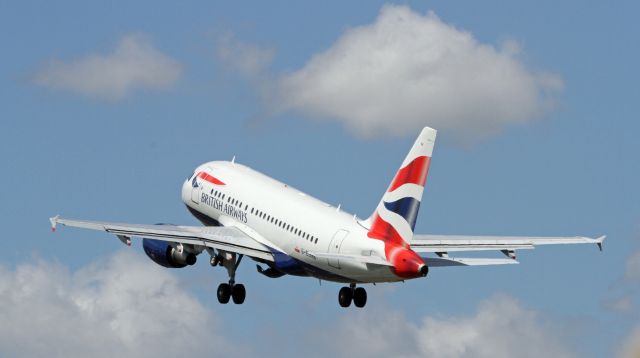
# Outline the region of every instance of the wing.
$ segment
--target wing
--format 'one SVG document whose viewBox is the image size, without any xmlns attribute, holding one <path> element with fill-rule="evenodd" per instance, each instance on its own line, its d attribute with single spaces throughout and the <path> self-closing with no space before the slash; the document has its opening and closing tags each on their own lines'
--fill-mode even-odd
<svg viewBox="0 0 640 358">
<path fill-rule="evenodd" d="M 595 239 L 587 237 L 541 237 L 499 236 L 460 236 L 438 235 L 414 235 L 411 245 L 412 249 L 417 252 L 433 252 L 438 253 L 442 256 L 451 251 L 470 251 L 499 250 L 510 257 L 515 258 L 514 251 L 520 249 L 532 249 L 539 245 L 576 244 L 596 244 L 602 251 L 602 244 L 606 236 L 602 236 Z"/>
<path fill-rule="evenodd" d="M 514 264 L 518 264 L 519 262 L 513 259 L 499 258 L 461 258 L 439 257 L 422 257 L 426 265 L 430 267 L 458 266 L 480 266 L 495 265 Z"/>
<path fill-rule="evenodd" d="M 158 225 L 130 224 L 63 219 L 57 216 L 50 218 L 53 232 L 58 224 L 73 227 L 103 231 L 114 234 L 122 241 L 130 245 L 130 237 L 151 238 L 159 240 L 204 246 L 245 255 L 255 258 L 273 262 L 273 256 L 269 247 L 257 241 L 237 228 L 231 227 L 210 227 L 192 226 Z"/>
</svg>

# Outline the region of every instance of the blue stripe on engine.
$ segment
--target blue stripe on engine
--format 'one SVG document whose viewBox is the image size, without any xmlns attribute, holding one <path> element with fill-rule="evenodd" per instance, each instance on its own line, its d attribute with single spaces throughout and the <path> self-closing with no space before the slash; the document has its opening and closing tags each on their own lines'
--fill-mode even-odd
<svg viewBox="0 0 640 358">
<path fill-rule="evenodd" d="M 411 197 L 406 197 L 393 202 L 384 202 L 384 206 L 389 210 L 401 216 L 408 222 L 413 232 L 415 224 L 419 209 L 420 201 L 417 200 Z"/>
</svg>

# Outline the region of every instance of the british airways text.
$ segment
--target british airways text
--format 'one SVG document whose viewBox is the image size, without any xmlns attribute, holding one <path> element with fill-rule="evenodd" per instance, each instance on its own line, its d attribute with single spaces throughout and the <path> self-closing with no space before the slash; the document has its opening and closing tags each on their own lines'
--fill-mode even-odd
<svg viewBox="0 0 640 358">
<path fill-rule="evenodd" d="M 201 202 L 213 208 L 213 209 L 221 211 L 227 215 L 245 223 L 247 223 L 247 213 L 244 211 L 233 206 L 205 193 L 201 193 Z"/>
</svg>

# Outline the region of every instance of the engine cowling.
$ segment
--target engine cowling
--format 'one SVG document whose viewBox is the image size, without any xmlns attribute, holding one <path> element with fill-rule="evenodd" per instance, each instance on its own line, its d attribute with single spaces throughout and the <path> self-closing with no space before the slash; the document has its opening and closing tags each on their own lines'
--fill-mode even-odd
<svg viewBox="0 0 640 358">
<path fill-rule="evenodd" d="M 143 248 L 146 254 L 151 260 L 160 265 L 169 268 L 181 268 L 186 266 L 195 264 L 197 260 L 196 255 L 186 250 L 179 251 L 171 245 L 171 243 L 165 241 L 145 238 L 143 240 Z"/>
</svg>

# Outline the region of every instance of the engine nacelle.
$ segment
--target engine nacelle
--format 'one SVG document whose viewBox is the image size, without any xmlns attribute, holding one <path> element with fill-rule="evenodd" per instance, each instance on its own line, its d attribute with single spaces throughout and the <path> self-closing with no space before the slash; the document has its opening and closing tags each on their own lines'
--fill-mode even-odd
<svg viewBox="0 0 640 358">
<path fill-rule="evenodd" d="M 159 240 L 144 238 L 143 241 L 143 248 L 147 256 L 156 263 L 162 266 L 170 268 L 181 268 L 186 266 L 196 264 L 197 259 L 195 254 L 186 250 L 178 250 L 168 242 Z"/>
</svg>

